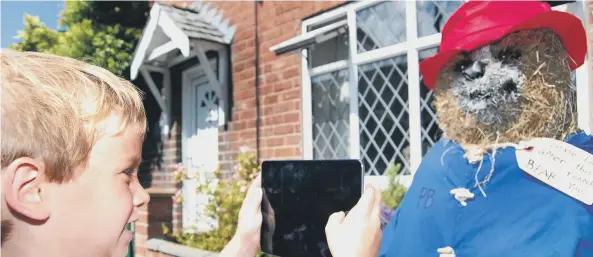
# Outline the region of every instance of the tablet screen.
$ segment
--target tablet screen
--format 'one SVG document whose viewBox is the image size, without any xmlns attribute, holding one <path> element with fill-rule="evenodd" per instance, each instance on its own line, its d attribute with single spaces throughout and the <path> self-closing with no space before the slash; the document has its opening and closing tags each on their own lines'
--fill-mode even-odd
<svg viewBox="0 0 593 257">
<path fill-rule="evenodd" d="M 363 173 L 361 163 L 357 160 L 317 160 L 313 161 L 265 161 L 262 165 L 262 186 L 264 193 L 262 208 L 263 219 L 261 237 L 261 248 L 263 252 L 283 257 L 331 257 L 325 238 L 325 227 L 329 217 L 332 213 L 340 211 L 348 211 L 359 201 L 363 188 Z"/>
</svg>

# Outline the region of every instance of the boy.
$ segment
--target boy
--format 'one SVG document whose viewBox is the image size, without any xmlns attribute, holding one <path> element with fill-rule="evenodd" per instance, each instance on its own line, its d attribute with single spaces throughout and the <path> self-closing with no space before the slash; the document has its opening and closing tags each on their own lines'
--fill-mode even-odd
<svg viewBox="0 0 593 257">
<path fill-rule="evenodd" d="M 23 53 L 3 50 L 0 54 L 0 76 L 2 84 L 1 121 L 2 210 L 2 256 L 31 257 L 35 256 L 54 257 L 124 257 L 133 234 L 124 227 L 138 219 L 138 209 L 149 201 L 149 196 L 139 183 L 136 172 L 140 162 L 142 145 L 146 129 L 146 118 L 140 92 L 130 83 L 98 67 L 74 59 L 39 53 Z M 379 214 L 380 192 L 371 188 L 346 218 L 342 212 L 331 217 L 327 229 L 329 246 L 336 248 L 336 257 L 357 256 L 376 256 L 380 239 Z M 254 256 L 259 247 L 259 233 L 262 217 L 260 210 L 262 194 L 258 179 L 250 188 L 241 210 L 237 232 L 220 256 Z"/>
</svg>

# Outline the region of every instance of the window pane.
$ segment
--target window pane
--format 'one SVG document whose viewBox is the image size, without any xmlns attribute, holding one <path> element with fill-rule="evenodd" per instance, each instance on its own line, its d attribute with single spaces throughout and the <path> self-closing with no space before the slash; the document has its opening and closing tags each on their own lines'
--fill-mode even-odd
<svg viewBox="0 0 593 257">
<path fill-rule="evenodd" d="M 361 160 L 368 175 L 382 175 L 390 162 L 402 165 L 403 174 L 409 174 L 409 125 L 408 102 L 407 61 L 406 54 L 398 57 L 364 65 L 359 67 L 358 89 L 359 93 L 360 143 Z"/>
<path fill-rule="evenodd" d="M 310 50 L 309 60 L 311 64 L 311 67 L 316 67 L 327 64 L 342 60 L 347 60 L 349 55 L 348 38 L 348 33 L 345 33 L 324 42 L 317 44 L 313 45 Z M 341 17 L 336 19 L 323 23 L 312 26 L 307 30 L 310 31 L 344 20 L 345 20 L 345 17 Z"/>
<path fill-rule="evenodd" d="M 421 124 L 422 154 L 425 155 L 428 150 L 434 143 L 440 139 L 442 132 L 438 124 L 436 113 L 433 105 L 434 97 L 433 91 L 428 89 L 424 83 L 423 79 L 420 73 L 420 82 L 421 120 Z M 437 52 L 437 47 L 419 51 L 420 61 L 433 55 Z"/>
<path fill-rule="evenodd" d="M 579 18 L 583 22 L 583 26 L 586 26 L 586 17 L 584 12 L 583 3 L 582 1 L 575 1 L 577 2 L 573 2 L 565 4 L 567 9 L 566 11 L 574 15 Z"/>
<path fill-rule="evenodd" d="M 338 36 L 334 38 L 321 43 L 313 45 L 310 51 L 311 55 L 310 56 L 311 67 L 316 67 L 327 64 L 342 60 L 347 60 L 349 55 L 348 52 L 348 33 L 338 35 Z"/>
<path fill-rule="evenodd" d="M 364 52 L 399 43 L 406 41 L 406 26 L 405 11 L 406 1 L 387 1 L 356 12 L 358 53 Z"/>
<path fill-rule="evenodd" d="M 348 73 L 347 69 L 317 76 L 311 78 L 312 89 L 313 143 L 313 159 L 342 159 L 349 158 L 349 96 Z"/>
<path fill-rule="evenodd" d="M 463 1 L 432 1 L 420 0 L 416 2 L 417 14 L 418 37 L 422 37 L 440 33 L 445 23 L 453 13 L 455 11 L 460 7 Z"/>
</svg>

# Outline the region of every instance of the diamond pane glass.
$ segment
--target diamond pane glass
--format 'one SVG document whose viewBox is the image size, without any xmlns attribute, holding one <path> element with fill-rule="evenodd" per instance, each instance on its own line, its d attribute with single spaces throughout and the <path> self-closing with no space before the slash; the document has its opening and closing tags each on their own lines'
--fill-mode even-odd
<svg viewBox="0 0 593 257">
<path fill-rule="evenodd" d="M 357 31 L 357 45 L 358 53 L 364 52 L 399 43 L 406 41 L 406 26 L 405 11 L 406 1 L 387 1 L 361 10 L 356 13 Z"/>
<path fill-rule="evenodd" d="M 409 129 L 407 66 L 407 56 L 403 56 L 359 66 L 358 74 L 360 137 L 360 148 L 361 160 L 368 175 L 382 175 L 390 162 L 402 164 L 402 174 L 409 174 Z"/>
<path fill-rule="evenodd" d="M 463 1 L 455 0 L 445 1 L 439 0 L 435 1 L 420 0 L 416 1 L 417 15 L 418 37 L 422 37 L 440 33 L 445 23 L 453 13 L 456 10 L 460 7 Z"/>
<path fill-rule="evenodd" d="M 311 78 L 312 87 L 313 145 L 313 159 L 342 159 L 349 158 L 349 93 L 348 74 L 348 70 L 343 70 L 316 76 Z"/>
<path fill-rule="evenodd" d="M 433 91 L 428 89 L 424 83 L 422 76 L 420 74 L 420 98 L 421 106 L 420 108 L 421 112 L 420 116 L 421 120 L 421 125 L 422 155 L 424 156 L 433 144 L 439 140 L 442 134 L 442 130 L 440 128 L 438 124 L 436 113 L 433 105 L 434 97 Z M 437 53 L 437 47 L 419 51 L 420 61 Z"/>
</svg>

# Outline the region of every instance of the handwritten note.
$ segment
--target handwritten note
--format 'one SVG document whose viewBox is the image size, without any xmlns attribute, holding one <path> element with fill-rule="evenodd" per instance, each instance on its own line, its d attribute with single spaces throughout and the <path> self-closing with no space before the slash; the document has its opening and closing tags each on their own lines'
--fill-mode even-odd
<svg viewBox="0 0 593 257">
<path fill-rule="evenodd" d="M 545 183 L 570 196 L 588 205 L 593 205 L 593 155 L 581 149 L 567 143 L 553 139 L 543 138 L 538 138 L 520 143 L 523 149 L 517 149 L 516 156 L 519 167 L 524 171 Z"/>
</svg>

